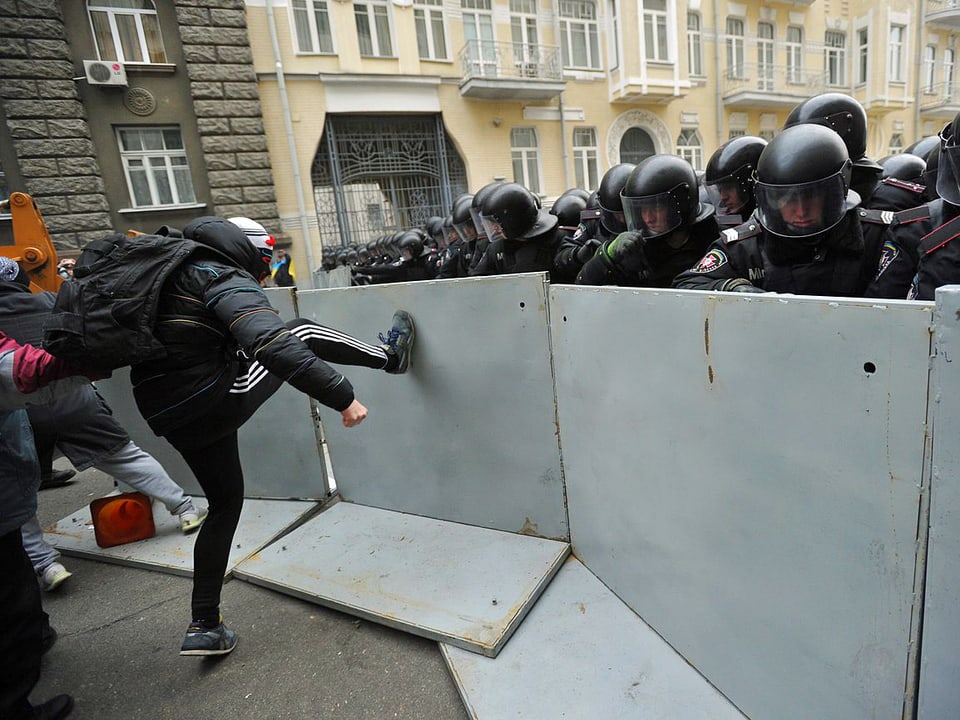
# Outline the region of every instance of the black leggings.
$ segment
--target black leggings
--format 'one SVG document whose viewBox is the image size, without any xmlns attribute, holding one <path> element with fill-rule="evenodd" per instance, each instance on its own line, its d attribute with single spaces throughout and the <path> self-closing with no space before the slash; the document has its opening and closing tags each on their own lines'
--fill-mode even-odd
<svg viewBox="0 0 960 720">
<path fill-rule="evenodd" d="M 194 580 L 191 606 L 193 619 L 214 626 L 219 620 L 220 593 L 232 543 L 243 505 L 244 480 L 239 454 L 237 429 L 284 383 L 281 379 L 267 372 L 256 362 L 251 362 L 244 382 L 239 379 L 235 389 L 202 417 L 168 435 L 167 439 L 182 455 L 194 474 L 209 504 L 209 513 L 197 536 L 194 548 Z M 382 347 L 369 345 L 338 331 L 298 318 L 286 324 L 316 355 L 325 361 L 384 370 L 390 361 Z"/>
</svg>

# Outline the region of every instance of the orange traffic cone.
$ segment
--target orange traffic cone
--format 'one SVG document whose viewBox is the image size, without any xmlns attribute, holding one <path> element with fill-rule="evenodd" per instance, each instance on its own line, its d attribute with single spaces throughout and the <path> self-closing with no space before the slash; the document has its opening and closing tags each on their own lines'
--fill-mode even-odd
<svg viewBox="0 0 960 720">
<path fill-rule="evenodd" d="M 102 548 L 106 548 L 148 538 L 155 536 L 155 527 L 152 510 L 152 501 L 148 496 L 138 492 L 130 492 L 97 499 L 91 502 L 90 507 L 96 542 Z"/>
</svg>

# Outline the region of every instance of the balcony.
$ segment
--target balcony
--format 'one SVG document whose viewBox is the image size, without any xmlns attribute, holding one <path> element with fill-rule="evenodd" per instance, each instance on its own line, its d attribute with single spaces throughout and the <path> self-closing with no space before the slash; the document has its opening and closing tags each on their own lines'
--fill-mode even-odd
<svg viewBox="0 0 960 720">
<path fill-rule="evenodd" d="M 924 19 L 926 23 L 943 26 L 955 30 L 960 28 L 960 0 L 927 0 L 926 14 Z"/>
<path fill-rule="evenodd" d="M 813 95 L 824 92 L 826 88 L 826 79 L 823 71 L 811 71 L 790 67 L 771 65 L 744 65 L 728 68 L 723 75 L 723 101 L 725 107 L 766 110 L 789 110 Z"/>
<path fill-rule="evenodd" d="M 930 119 L 952 119 L 960 110 L 960 84 L 955 83 L 938 83 L 928 90 L 926 88 L 921 96 L 920 112 L 922 117 Z"/>
<path fill-rule="evenodd" d="M 462 97 L 493 100 L 521 100 L 540 101 L 552 99 L 561 93 L 565 86 L 558 47 L 526 44 L 473 40 L 468 42 L 459 54 L 463 75 L 459 88 Z"/>
</svg>

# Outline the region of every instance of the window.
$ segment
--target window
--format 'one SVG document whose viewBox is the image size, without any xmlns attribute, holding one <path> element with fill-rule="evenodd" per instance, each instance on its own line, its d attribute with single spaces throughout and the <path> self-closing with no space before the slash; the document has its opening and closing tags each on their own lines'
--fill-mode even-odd
<svg viewBox="0 0 960 720">
<path fill-rule="evenodd" d="M 936 46 L 932 45 L 926 45 L 924 53 L 924 92 L 930 94 L 936 91 L 935 83 L 936 73 Z"/>
<path fill-rule="evenodd" d="M 573 144 L 575 179 L 576 187 L 588 190 L 599 188 L 599 179 L 597 136 L 595 128 L 573 128 Z"/>
<path fill-rule="evenodd" d="M 869 58 L 868 28 L 862 28 L 857 31 L 857 52 L 858 56 L 857 69 L 857 77 L 856 82 L 859 84 L 865 84 L 868 78 Z"/>
<path fill-rule="evenodd" d="M 677 144 L 677 154 L 687 160 L 695 170 L 702 169 L 703 161 L 703 143 L 697 129 L 681 129 Z"/>
<path fill-rule="evenodd" d="M 703 65 L 701 19 L 699 13 L 688 12 L 687 17 L 687 43 L 689 74 L 699 76 L 704 74 Z"/>
<path fill-rule="evenodd" d="M 629 163 L 638 164 L 648 157 L 655 155 L 656 149 L 652 138 L 647 131 L 639 127 L 631 127 L 624 134 L 620 142 L 619 154 L 621 163 Z"/>
<path fill-rule="evenodd" d="M 561 48 L 564 67 L 592 69 L 600 69 L 598 29 L 595 4 L 590 0 L 559 0 Z"/>
<path fill-rule="evenodd" d="M 643 24 L 645 51 L 645 56 L 647 60 L 664 62 L 669 61 L 669 51 L 667 43 L 667 15 L 666 0 L 642 0 Z"/>
<path fill-rule="evenodd" d="M 825 34 L 825 66 L 828 84 L 832 86 L 846 86 L 846 37 L 845 33 L 828 30 Z"/>
<path fill-rule="evenodd" d="M 447 60 L 448 56 L 442 7 L 442 0 L 415 0 L 414 7 L 414 15 L 419 56 L 423 60 Z"/>
<path fill-rule="evenodd" d="M 540 179 L 538 143 L 535 128 L 512 128 L 511 133 L 511 153 L 514 177 L 514 181 L 523 185 L 535 194 L 540 194 Z"/>
<path fill-rule="evenodd" d="M 359 42 L 360 54 L 364 57 L 393 57 L 388 4 L 380 0 L 365 0 L 354 4 L 355 23 Z"/>
<path fill-rule="evenodd" d="M 726 22 L 726 49 L 727 77 L 731 79 L 741 79 L 745 77 L 744 48 L 744 21 L 736 18 L 728 18 Z"/>
<path fill-rule="evenodd" d="M 758 90 L 773 91 L 775 82 L 774 69 L 774 28 L 772 24 L 767 22 L 759 22 L 757 29 L 757 62 Z"/>
<path fill-rule="evenodd" d="M 899 25 L 891 25 L 889 36 L 889 49 L 888 64 L 889 80 L 892 82 L 904 82 L 904 77 L 903 58 L 905 31 L 905 26 Z"/>
<path fill-rule="evenodd" d="M 732 139 L 745 136 L 746 134 L 746 130 L 742 128 L 730 128 L 728 135 L 728 139 Z"/>
<path fill-rule="evenodd" d="M 305 54 L 334 53 L 331 28 L 327 4 L 326 0 L 292 0 L 293 19 L 295 28 L 296 52 Z"/>
<path fill-rule="evenodd" d="M 619 23 L 618 0 L 609 0 L 608 7 L 610 22 L 609 45 L 608 46 L 610 69 L 613 70 L 619 67 Z"/>
<path fill-rule="evenodd" d="M 465 47 L 467 58 L 470 64 L 470 73 L 486 76 L 496 76 L 498 72 L 497 55 L 490 0 L 461 0 L 463 29 L 466 42 Z"/>
<path fill-rule="evenodd" d="M 944 94 L 944 99 L 951 99 L 957 95 L 954 85 L 955 81 L 954 71 L 955 67 L 955 51 L 951 48 L 947 48 L 944 53 L 943 72 Z"/>
<path fill-rule="evenodd" d="M 100 59 L 131 63 L 167 63 L 156 10 L 152 0 L 97 0 L 86 5 Z"/>
<path fill-rule="evenodd" d="M 776 136 L 776 130 L 769 128 L 762 128 L 759 133 L 759 137 L 769 142 Z"/>
<path fill-rule="evenodd" d="M 141 127 L 137 128 L 121 128 L 117 130 L 121 156 L 133 207 L 154 207 L 194 203 L 196 200 L 189 166 L 179 127 Z"/>
<path fill-rule="evenodd" d="M 894 133 L 891 137 L 888 154 L 893 155 L 903 153 L 903 138 L 901 133 Z"/>
<path fill-rule="evenodd" d="M 786 38 L 787 78 L 787 82 L 795 84 L 801 84 L 804 82 L 803 71 L 803 31 L 801 27 L 797 26 L 788 26 Z"/>
<path fill-rule="evenodd" d="M 510 0 L 511 22 L 511 38 L 513 42 L 513 49 L 514 59 L 518 72 L 522 76 L 537 77 L 539 73 L 539 40 L 537 10 L 537 0 Z"/>
</svg>

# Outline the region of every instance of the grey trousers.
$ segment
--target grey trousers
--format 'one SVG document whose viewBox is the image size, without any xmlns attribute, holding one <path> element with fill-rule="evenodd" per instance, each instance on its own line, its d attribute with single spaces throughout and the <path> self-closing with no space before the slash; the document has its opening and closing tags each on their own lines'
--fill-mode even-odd
<svg viewBox="0 0 960 720">
<path fill-rule="evenodd" d="M 184 493 L 183 489 L 170 477 L 159 462 L 151 455 L 130 441 L 115 453 L 97 460 L 93 466 L 111 476 L 116 480 L 162 503 L 172 515 L 178 515 L 193 506 L 192 498 Z M 35 516 L 21 527 L 21 532 L 24 547 L 36 572 L 41 573 L 48 567 L 59 560 L 60 554 L 58 550 L 45 542 L 38 518 Z"/>
</svg>

